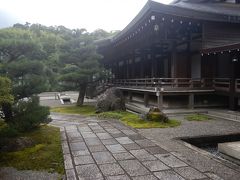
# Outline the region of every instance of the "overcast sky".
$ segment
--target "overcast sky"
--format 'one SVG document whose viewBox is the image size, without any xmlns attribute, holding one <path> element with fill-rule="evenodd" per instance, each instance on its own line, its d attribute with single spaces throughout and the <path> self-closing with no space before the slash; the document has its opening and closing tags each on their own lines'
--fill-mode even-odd
<svg viewBox="0 0 240 180">
<path fill-rule="evenodd" d="M 10 26 L 13 24 L 18 22 L 23 23 L 27 22 L 34 23 L 38 23 L 43 24 L 48 26 L 55 25 L 63 25 L 69 28 L 85 28 L 90 32 L 98 28 L 104 29 L 108 31 L 113 30 L 121 30 L 134 18 L 148 0 L 0 0 L 0 28 L 3 27 Z M 155 0 L 164 3 L 168 3 L 172 0 Z"/>
</svg>

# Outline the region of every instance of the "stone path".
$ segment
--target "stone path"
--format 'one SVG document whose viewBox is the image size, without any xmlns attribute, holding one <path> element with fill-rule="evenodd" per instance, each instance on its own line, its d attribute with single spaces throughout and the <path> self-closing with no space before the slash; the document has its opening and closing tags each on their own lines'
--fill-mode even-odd
<svg viewBox="0 0 240 180">
<path fill-rule="evenodd" d="M 136 180 L 153 180 L 157 179 L 170 180 L 199 179 L 211 179 L 204 174 L 190 166 L 179 158 L 168 152 L 157 145 L 152 141 L 139 134 L 136 130 L 126 126 L 117 121 L 107 121 L 95 119 L 92 117 L 85 118 L 77 115 L 72 115 L 52 114 L 53 121 L 50 123 L 55 126 L 59 126 L 61 130 L 62 147 L 63 151 L 66 174 L 68 180 L 91 180 L 89 179 L 100 180 L 104 179 L 111 180 L 127 180 L 131 179 Z"/>
</svg>

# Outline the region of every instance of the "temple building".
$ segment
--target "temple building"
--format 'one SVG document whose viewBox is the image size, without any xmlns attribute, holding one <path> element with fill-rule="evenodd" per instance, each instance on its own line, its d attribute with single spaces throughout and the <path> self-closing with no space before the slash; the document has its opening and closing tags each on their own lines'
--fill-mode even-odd
<svg viewBox="0 0 240 180">
<path fill-rule="evenodd" d="M 102 61 L 106 68 L 111 71 L 112 81 L 115 85 L 123 91 L 129 101 L 134 101 L 145 104 L 146 106 L 157 105 L 161 108 L 184 107 L 194 108 L 203 107 L 227 107 L 233 110 L 240 109 L 240 0 L 177 0 L 168 5 L 149 0 L 133 20 L 119 33 L 115 36 L 99 43 L 99 51 L 104 57 Z"/>
</svg>

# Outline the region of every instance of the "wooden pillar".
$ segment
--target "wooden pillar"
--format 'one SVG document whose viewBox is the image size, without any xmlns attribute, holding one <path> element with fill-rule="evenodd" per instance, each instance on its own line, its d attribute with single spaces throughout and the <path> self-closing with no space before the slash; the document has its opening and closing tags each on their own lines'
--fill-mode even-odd
<svg viewBox="0 0 240 180">
<path fill-rule="evenodd" d="M 124 62 L 126 62 L 126 78 L 129 79 L 129 59 L 128 59 Z"/>
<path fill-rule="evenodd" d="M 157 93 L 157 99 L 158 107 L 159 109 L 163 109 L 163 93 L 159 93 L 158 95 Z"/>
<path fill-rule="evenodd" d="M 173 43 L 173 45 L 171 55 L 171 78 L 177 78 L 176 75 L 177 77 L 176 71 L 177 73 L 177 66 L 176 68 L 177 64 L 176 60 L 177 58 L 176 43 Z"/>
<path fill-rule="evenodd" d="M 132 102 L 132 93 L 133 92 L 129 91 L 128 90 L 129 102 Z"/>
<path fill-rule="evenodd" d="M 150 93 L 146 92 L 144 94 L 144 104 L 147 108 L 149 101 L 149 94 Z"/>
<path fill-rule="evenodd" d="M 229 100 L 229 106 L 230 110 L 236 110 L 237 108 L 237 101 L 235 97 L 235 86 L 236 70 L 235 66 L 236 66 L 235 62 L 232 62 L 232 58 L 234 57 L 230 56 L 231 65 L 230 70 L 231 74 L 230 75 L 230 85 Z"/>
<path fill-rule="evenodd" d="M 194 109 L 194 93 L 190 93 L 189 96 L 189 104 L 188 105 L 190 109 Z"/>
</svg>

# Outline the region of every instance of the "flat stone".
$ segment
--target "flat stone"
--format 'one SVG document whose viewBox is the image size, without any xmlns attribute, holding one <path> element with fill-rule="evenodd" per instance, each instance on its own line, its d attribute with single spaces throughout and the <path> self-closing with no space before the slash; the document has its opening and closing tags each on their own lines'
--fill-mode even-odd
<svg viewBox="0 0 240 180">
<path fill-rule="evenodd" d="M 86 144 L 83 142 L 72 142 L 74 143 L 70 143 L 70 147 L 72 151 L 80 151 L 88 149 L 87 148 Z"/>
<path fill-rule="evenodd" d="M 126 160 L 131 159 L 135 159 L 135 157 L 128 152 L 123 153 L 113 154 L 114 158 L 119 161 L 120 160 Z"/>
<path fill-rule="evenodd" d="M 88 126 L 99 126 L 98 123 L 88 123 Z"/>
<path fill-rule="evenodd" d="M 134 143 L 132 140 L 127 137 L 120 137 L 115 139 L 121 144 L 129 144 Z"/>
<path fill-rule="evenodd" d="M 68 169 L 70 170 L 65 170 L 66 174 L 67 180 L 77 180 L 76 175 L 74 169 Z"/>
<path fill-rule="evenodd" d="M 155 172 L 154 175 L 156 176 L 161 180 L 184 180 L 184 178 L 183 178 L 175 172 L 171 170 L 169 170 L 165 171 Z"/>
<path fill-rule="evenodd" d="M 106 148 L 112 153 L 118 153 L 127 152 L 124 148 L 124 147 L 119 144 L 114 144 L 116 145 L 106 145 Z"/>
<path fill-rule="evenodd" d="M 111 134 L 118 134 L 122 132 L 117 129 L 106 129 L 107 132 Z"/>
<path fill-rule="evenodd" d="M 142 163 L 151 171 L 158 171 L 170 169 L 170 168 L 160 161 L 158 160 L 154 161 L 146 161 Z"/>
<path fill-rule="evenodd" d="M 135 140 L 135 141 L 139 146 L 144 148 L 147 147 L 156 146 L 155 143 L 154 143 L 151 141 L 147 139 L 142 139 L 144 140 Z"/>
<path fill-rule="evenodd" d="M 137 135 L 137 133 L 132 130 L 122 130 L 123 133 L 127 135 Z"/>
<path fill-rule="evenodd" d="M 130 180 L 130 178 L 126 175 L 120 175 L 118 176 L 109 176 L 105 179 L 110 180 Z"/>
<path fill-rule="evenodd" d="M 83 155 L 85 156 L 80 156 L 74 157 L 74 159 L 75 165 L 77 165 L 90 164 L 94 163 L 94 161 L 90 155 Z"/>
<path fill-rule="evenodd" d="M 118 164 L 114 163 L 112 164 L 104 164 L 99 166 L 99 167 L 104 175 L 105 176 L 120 175 L 124 174 L 124 171 L 123 170 Z"/>
<path fill-rule="evenodd" d="M 72 151 L 72 154 L 74 157 L 79 156 L 90 155 L 90 152 L 86 149 L 87 150 L 77 151 Z"/>
<path fill-rule="evenodd" d="M 122 137 L 126 136 L 126 135 L 120 132 L 120 133 L 111 134 L 113 138 L 114 137 L 115 138 Z"/>
<path fill-rule="evenodd" d="M 97 163 L 97 164 L 101 164 L 112 163 L 116 162 L 116 161 L 113 157 L 109 152 L 94 152 L 96 153 L 92 153 L 92 154 L 94 158 Z"/>
<path fill-rule="evenodd" d="M 67 139 L 67 137 L 65 131 L 61 131 L 63 132 L 60 132 L 61 136 L 61 140 L 64 141 L 68 140 Z"/>
<path fill-rule="evenodd" d="M 88 146 L 97 145 L 101 145 L 102 144 L 100 140 L 97 138 L 86 138 L 85 141 Z"/>
<path fill-rule="evenodd" d="M 86 165 L 76 166 L 76 170 L 78 174 L 80 180 L 81 179 L 98 179 L 103 178 L 101 173 L 96 164 L 90 164 Z"/>
<path fill-rule="evenodd" d="M 208 172 L 204 174 L 212 180 L 225 180 L 223 179 L 217 175 L 213 173 L 209 172 Z"/>
<path fill-rule="evenodd" d="M 130 143 L 132 144 L 127 144 L 123 145 L 124 147 L 125 148 L 130 151 L 130 150 L 134 150 L 141 149 L 141 147 L 135 143 Z"/>
<path fill-rule="evenodd" d="M 103 128 L 101 126 L 97 125 L 93 126 L 90 126 L 90 127 L 93 131 L 96 130 L 103 130 Z"/>
<path fill-rule="evenodd" d="M 68 148 L 69 146 L 68 147 L 68 142 L 67 141 L 63 141 L 61 142 L 62 148 Z"/>
<path fill-rule="evenodd" d="M 132 140 L 141 140 L 145 139 L 145 137 L 139 134 L 135 134 L 137 135 L 129 135 L 128 137 Z"/>
<path fill-rule="evenodd" d="M 96 134 L 99 138 L 100 139 L 102 140 L 107 139 L 111 139 L 112 137 L 107 133 L 96 133 Z"/>
<path fill-rule="evenodd" d="M 66 155 L 64 155 L 64 163 L 65 169 L 73 169 L 72 159 L 70 154 Z"/>
<path fill-rule="evenodd" d="M 72 126 L 68 126 L 64 127 L 66 128 L 66 131 L 76 131 L 77 129 L 78 128 L 74 125 Z"/>
<path fill-rule="evenodd" d="M 154 155 L 157 154 L 164 154 L 169 153 L 167 151 L 163 149 L 158 146 L 153 146 L 155 147 L 148 147 L 144 149 L 149 152 L 149 153 Z"/>
<path fill-rule="evenodd" d="M 113 138 L 109 139 L 102 140 L 102 143 L 105 145 L 109 145 L 118 144 L 118 142 Z"/>
<path fill-rule="evenodd" d="M 221 153 L 225 154 L 234 158 L 240 160 L 240 141 L 236 142 L 234 142 L 220 143 L 218 145 L 218 151 Z"/>
<path fill-rule="evenodd" d="M 106 151 L 107 150 L 104 145 L 96 145 L 92 146 L 88 146 L 89 150 L 93 153 L 94 152 Z"/>
<path fill-rule="evenodd" d="M 180 168 L 175 168 L 174 171 L 175 171 L 183 177 L 190 180 L 199 179 L 207 178 L 207 176 L 206 176 L 202 173 L 200 173 L 200 172 L 196 170 L 191 167 L 182 167 Z"/>
<path fill-rule="evenodd" d="M 92 130 L 87 126 L 83 126 L 85 127 L 78 126 L 79 131 L 82 132 L 92 132 Z"/>
<path fill-rule="evenodd" d="M 132 150 L 129 152 L 135 156 L 135 157 L 141 161 L 147 161 L 156 160 L 156 157 L 155 157 L 147 152 L 146 150 L 142 149 L 138 150 Z"/>
<path fill-rule="evenodd" d="M 158 159 L 167 165 L 174 168 L 177 167 L 183 167 L 188 165 L 186 164 L 185 163 L 174 156 L 170 154 L 158 154 L 156 155 L 155 155 Z"/>
<path fill-rule="evenodd" d="M 65 148 L 62 148 L 63 154 L 69 154 L 70 152 L 69 147 Z"/>
<path fill-rule="evenodd" d="M 151 175 L 147 175 L 145 176 L 141 176 L 133 177 L 132 180 L 157 180 L 157 178 L 155 176 Z"/>
<path fill-rule="evenodd" d="M 107 132 L 103 129 L 93 129 L 94 133 L 105 133 Z"/>
<path fill-rule="evenodd" d="M 84 139 L 85 138 L 93 138 L 97 137 L 94 133 L 90 132 L 83 132 L 81 133 Z"/>
<path fill-rule="evenodd" d="M 67 135 L 69 139 L 81 138 L 81 136 L 79 132 L 75 131 L 73 132 L 68 132 Z"/>
<path fill-rule="evenodd" d="M 126 161 L 121 161 L 119 162 L 122 168 L 131 176 L 138 176 L 150 174 L 150 172 L 137 160 L 124 160 Z"/>
</svg>

